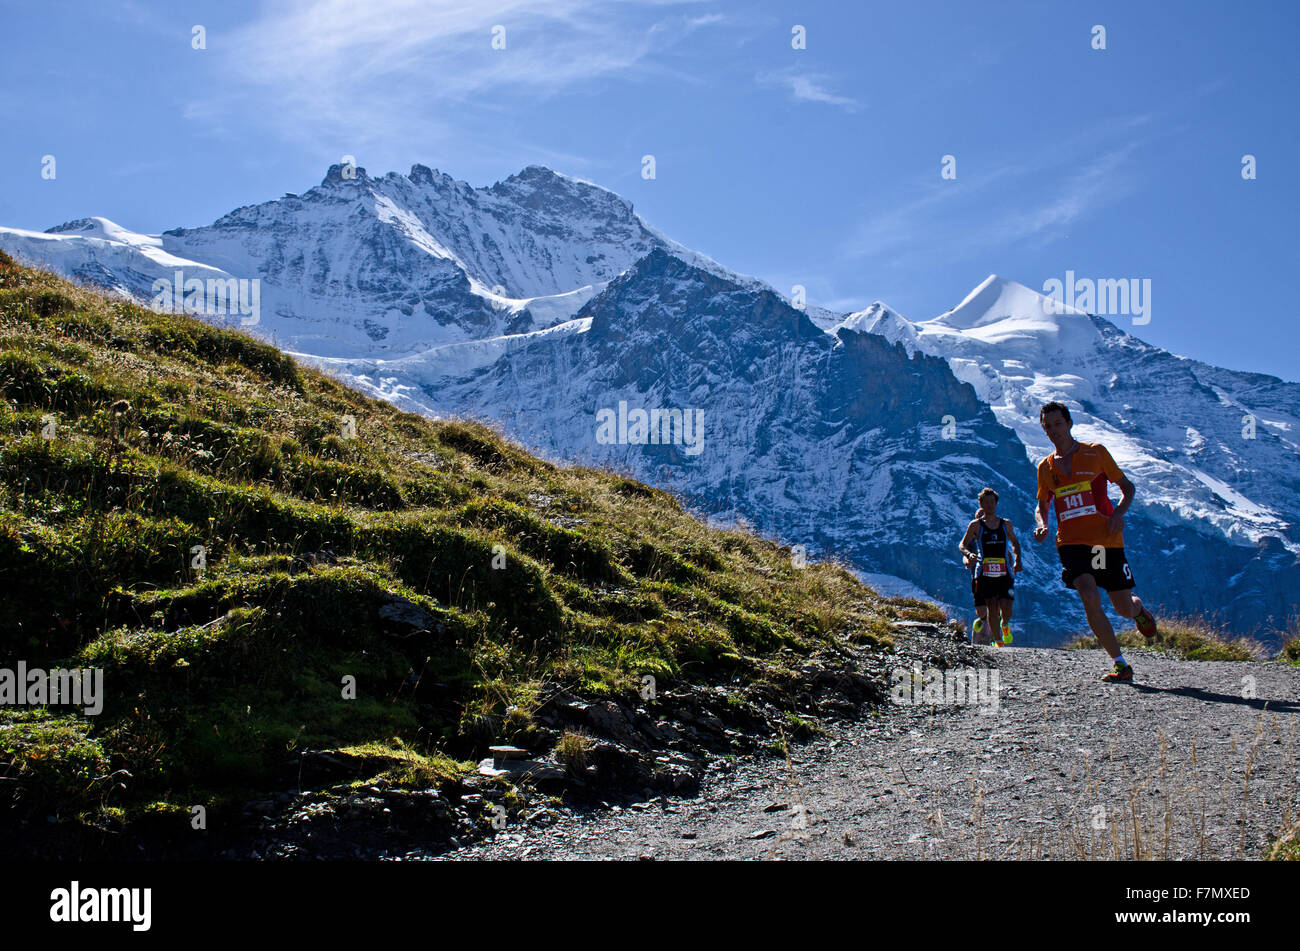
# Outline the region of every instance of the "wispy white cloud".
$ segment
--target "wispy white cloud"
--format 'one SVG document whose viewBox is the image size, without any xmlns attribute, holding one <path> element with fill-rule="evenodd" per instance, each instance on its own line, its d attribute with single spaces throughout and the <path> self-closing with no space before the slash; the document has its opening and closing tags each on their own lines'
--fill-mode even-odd
<svg viewBox="0 0 1300 951">
<path fill-rule="evenodd" d="M 1124 168 L 1136 145 L 1129 144 L 1101 155 L 1064 179 L 1059 190 L 1025 207 L 1012 210 L 998 217 L 980 233 L 979 240 L 989 246 L 1003 246 L 1048 232 L 1062 231 L 1075 222 L 1114 203 L 1132 190 L 1133 181 Z"/>
<path fill-rule="evenodd" d="M 443 139 L 465 135 L 465 123 L 446 120 L 447 107 L 471 103 L 488 125 L 503 93 L 539 100 L 611 75 L 693 77 L 655 56 L 696 30 L 721 21 L 720 15 L 659 15 L 660 9 L 694 5 L 685 0 L 550 0 L 544 7 L 528 0 L 369 0 L 363 5 L 350 0 L 280 0 L 268 6 L 258 18 L 227 35 L 209 35 L 209 48 L 229 58 L 231 81 L 216 88 L 211 97 L 187 104 L 186 115 L 212 119 L 224 112 L 274 115 L 277 130 L 285 136 L 362 144 L 372 141 L 399 148 L 402 138 Z"/>
<path fill-rule="evenodd" d="M 692 28 L 698 28 L 703 26 L 726 22 L 728 18 L 719 13 L 712 13 L 694 17 L 687 17 L 687 25 Z"/>
<path fill-rule="evenodd" d="M 786 88 L 795 100 L 821 103 L 843 107 L 850 111 L 856 111 L 863 105 L 856 99 L 834 93 L 827 87 L 828 77 L 824 74 L 808 72 L 796 67 L 757 74 L 756 79 L 761 86 Z"/>
<path fill-rule="evenodd" d="M 923 182 L 914 182 L 911 189 L 919 194 L 882 212 L 873 214 L 859 225 L 844 243 L 843 252 L 849 257 L 873 257 L 920 243 L 932 237 L 947 209 L 972 195 L 986 191 L 996 182 L 1024 170 L 1023 166 L 1007 163 L 962 183 L 960 188 L 955 187 L 956 183 L 939 179 L 939 164 L 936 160 L 933 174 Z"/>
<path fill-rule="evenodd" d="M 932 173 L 911 183 L 913 196 L 865 219 L 844 241 L 840 252 L 847 258 L 892 260 L 895 265 L 921 250 L 942 247 L 948 256 L 966 256 L 1001 248 L 1032 237 L 1056 237 L 1074 223 L 1098 213 L 1131 192 L 1135 184 L 1129 159 L 1142 142 L 1132 137 L 1135 130 L 1149 122 L 1151 117 L 1139 114 L 1110 122 L 1105 129 L 1090 129 L 1077 137 L 1048 144 L 1027 155 L 1021 152 L 1017 160 L 1003 162 L 972 177 L 960 171 L 956 181 L 941 180 L 937 155 Z M 1121 141 L 1080 163 L 1085 147 L 1107 139 Z"/>
<path fill-rule="evenodd" d="M 683 15 L 676 17 L 662 19 L 651 26 L 649 32 L 654 33 L 662 31 L 676 29 L 688 34 L 704 27 L 732 22 L 725 14 L 716 13 L 700 14 L 702 15 Z"/>
</svg>

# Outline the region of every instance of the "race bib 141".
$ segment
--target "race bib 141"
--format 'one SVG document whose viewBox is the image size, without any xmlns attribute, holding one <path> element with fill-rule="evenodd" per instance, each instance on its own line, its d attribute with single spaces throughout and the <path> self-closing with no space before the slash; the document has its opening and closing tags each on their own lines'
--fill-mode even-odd
<svg viewBox="0 0 1300 951">
<path fill-rule="evenodd" d="M 1079 482 L 1058 487 L 1055 492 L 1055 506 L 1058 522 L 1063 522 L 1081 516 L 1098 514 L 1091 483 L 1087 482 Z"/>
</svg>

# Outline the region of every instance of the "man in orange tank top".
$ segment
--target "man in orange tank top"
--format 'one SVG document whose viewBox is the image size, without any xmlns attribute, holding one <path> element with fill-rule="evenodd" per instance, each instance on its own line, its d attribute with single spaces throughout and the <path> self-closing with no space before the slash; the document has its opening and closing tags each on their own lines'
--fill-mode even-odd
<svg viewBox="0 0 1300 951">
<path fill-rule="evenodd" d="M 1034 540 L 1040 542 L 1047 538 L 1049 508 L 1054 508 L 1058 526 L 1056 539 L 1064 584 L 1079 593 L 1090 627 L 1116 665 L 1103 681 L 1132 681 L 1133 670 L 1122 654 L 1110 622 L 1102 605 L 1099 588 L 1105 588 L 1117 613 L 1134 622 L 1150 644 L 1157 636 L 1156 621 L 1132 592 L 1135 582 L 1124 551 L 1123 518 L 1133 499 L 1136 490 L 1115 463 L 1109 452 L 1100 443 L 1079 443 L 1071 434 L 1073 424 L 1068 407 L 1059 402 L 1049 402 L 1040 409 L 1040 423 L 1056 450 L 1039 463 L 1037 473 L 1037 508 Z M 1107 493 L 1108 481 L 1118 485 L 1123 496 L 1118 505 L 1113 505 Z"/>
</svg>

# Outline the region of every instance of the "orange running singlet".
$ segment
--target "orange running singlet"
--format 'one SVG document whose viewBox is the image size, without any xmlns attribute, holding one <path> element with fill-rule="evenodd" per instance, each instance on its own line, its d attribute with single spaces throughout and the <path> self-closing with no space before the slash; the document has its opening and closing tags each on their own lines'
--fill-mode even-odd
<svg viewBox="0 0 1300 951">
<path fill-rule="evenodd" d="M 1124 476 L 1105 447 L 1098 443 L 1079 442 L 1078 447 L 1070 458 L 1071 468 L 1069 475 L 1051 453 L 1037 467 L 1038 500 L 1054 503 L 1058 527 L 1056 541 L 1058 546 L 1077 544 L 1110 548 L 1123 548 L 1122 532 L 1113 534 L 1107 532 L 1107 518 L 1115 510 L 1107 494 L 1107 482 L 1116 482 Z"/>
</svg>

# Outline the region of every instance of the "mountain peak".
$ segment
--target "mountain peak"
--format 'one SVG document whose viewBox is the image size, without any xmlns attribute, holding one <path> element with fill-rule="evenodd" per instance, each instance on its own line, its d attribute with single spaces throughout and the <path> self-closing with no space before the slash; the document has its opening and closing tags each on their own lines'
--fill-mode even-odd
<svg viewBox="0 0 1300 951">
<path fill-rule="evenodd" d="M 149 235 L 134 232 L 105 217 L 93 216 L 73 220 L 54 226 L 46 230 L 44 234 L 55 235 L 68 239 L 89 239 L 108 242 L 110 246 L 129 247 L 140 249 L 161 247 L 161 238 L 157 235 Z"/>
<path fill-rule="evenodd" d="M 967 295 L 956 307 L 927 322 L 958 330 L 966 330 L 989 325 L 1014 317 L 1049 316 L 1069 315 L 1086 316 L 1084 312 L 1063 304 L 1055 309 L 1051 298 L 1014 281 L 1002 278 L 996 274 L 990 274 Z"/>
<path fill-rule="evenodd" d="M 640 282 L 647 279 L 664 278 L 677 281 L 701 282 L 716 279 L 715 275 L 697 267 L 679 255 L 665 248 L 656 246 L 637 259 L 609 285 L 611 292 L 616 293 L 621 288 L 645 286 Z"/>
<path fill-rule="evenodd" d="M 624 214 L 632 212 L 632 203 L 617 193 L 593 182 L 561 173 L 546 166 L 533 163 L 492 186 L 489 191 L 499 194 L 521 194 L 527 197 L 538 192 L 561 195 L 583 201 L 596 201 L 608 208 L 620 208 Z"/>
<path fill-rule="evenodd" d="M 76 219 L 45 229 L 47 234 L 61 234 L 74 233 L 85 236 L 111 238 L 127 231 L 119 225 L 107 218 L 95 216 Z"/>
<path fill-rule="evenodd" d="M 360 166 L 345 166 L 341 164 L 331 164 L 328 169 L 325 177 L 322 181 L 322 186 L 337 184 L 361 183 L 369 180 L 366 169 Z M 345 167 L 348 171 L 348 175 L 344 175 Z"/>
<path fill-rule="evenodd" d="M 461 181 L 447 173 L 419 163 L 414 163 L 406 177 L 412 184 L 423 186 L 429 186 L 439 190 L 452 190 L 464 192 L 473 191 L 472 187 L 466 182 Z"/>
<path fill-rule="evenodd" d="M 418 163 L 412 165 L 411 169 L 408 175 L 409 180 L 417 184 L 432 184 L 435 180 L 436 175 L 440 177 L 442 173 L 437 173 L 429 167 Z"/>
<path fill-rule="evenodd" d="M 531 163 L 511 178 L 535 178 L 560 177 L 558 173 L 546 166 L 535 163 Z"/>
<path fill-rule="evenodd" d="M 917 349 L 917 333 L 911 321 L 899 314 L 881 301 L 876 301 L 864 310 L 849 314 L 833 327 L 834 332 L 842 329 L 865 333 L 873 333 L 884 337 L 892 343 L 902 342 L 909 355 Z"/>
<path fill-rule="evenodd" d="M 745 291 L 775 293 L 770 288 L 764 287 L 757 288 L 743 284 L 736 284 L 728 277 L 702 266 L 701 263 L 674 249 L 656 246 L 636 261 L 624 276 L 629 279 L 633 276 L 649 275 L 666 276 L 673 279 L 706 284 L 712 282 L 722 282 L 731 283 Z"/>
<path fill-rule="evenodd" d="M 491 190 L 509 189 L 513 186 L 522 185 L 528 186 L 532 189 L 545 188 L 559 185 L 571 180 L 567 177 L 546 166 L 534 163 L 528 165 L 494 185 Z"/>
</svg>

